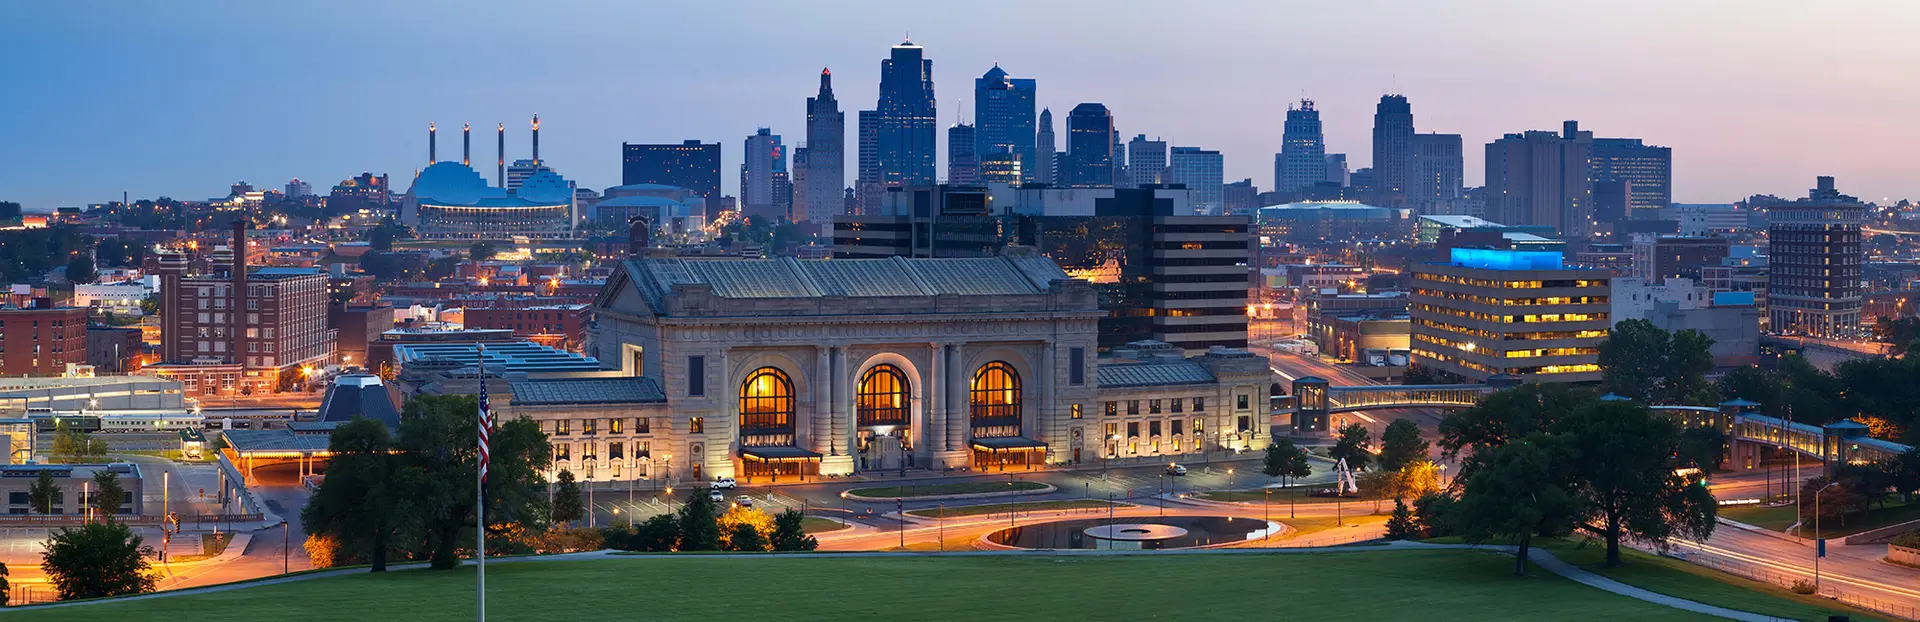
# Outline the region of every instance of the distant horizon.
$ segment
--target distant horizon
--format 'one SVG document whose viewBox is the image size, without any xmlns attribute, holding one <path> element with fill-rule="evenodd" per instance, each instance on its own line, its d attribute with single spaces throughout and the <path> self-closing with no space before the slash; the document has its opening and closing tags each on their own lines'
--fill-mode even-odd
<svg viewBox="0 0 1920 622">
<path fill-rule="evenodd" d="M 1719 4 L 1633 0 L 1593 6 L 1504 2 L 1202 3 L 1170 14 L 1144 2 L 1011 2 L 900 6 L 875 0 L 821 6 L 755 2 L 726 6 L 567 5 L 537 8 L 497 1 L 441 6 L 347 1 L 326 6 L 126 3 L 87 13 L 44 4 L 0 4 L 0 54 L 34 61 L 0 67 L 0 83 L 9 84 L 8 148 L 0 151 L 0 198 L 37 212 L 133 197 L 198 201 L 221 196 L 238 179 L 273 190 L 298 176 L 320 194 L 359 172 L 390 174 L 397 194 L 426 163 L 425 124 L 442 125 L 442 159 L 456 158 L 462 121 L 480 128 L 477 168 L 491 181 L 493 124 L 508 125 L 508 160 L 528 157 L 527 120 L 542 114 L 542 160 L 585 189 L 620 185 L 620 143 L 721 142 L 723 192 L 737 197 L 741 142 L 758 127 L 770 127 L 792 148 L 805 140 L 804 107 L 822 67 L 832 68 L 852 147 L 857 111 L 874 107 L 880 59 L 909 32 L 932 60 L 942 130 L 972 106 L 972 80 L 997 62 L 1012 75 L 1038 80 L 1038 106 L 1056 111 L 1056 132 L 1063 136 L 1065 111 L 1081 101 L 1107 104 L 1123 141 L 1137 134 L 1223 152 L 1228 183 L 1246 178 L 1268 191 L 1287 106 L 1306 95 L 1322 113 L 1328 153 L 1345 153 L 1353 171 L 1370 164 L 1373 105 L 1384 92 L 1408 95 L 1418 131 L 1462 134 L 1466 186 L 1481 185 L 1485 144 L 1506 133 L 1555 128 L 1570 118 L 1599 137 L 1630 137 L 1673 148 L 1675 203 L 1728 203 L 1756 194 L 1802 197 L 1818 175 L 1835 175 L 1840 190 L 1883 205 L 1920 194 L 1911 145 L 1920 144 L 1920 83 L 1900 78 L 1920 64 L 1920 47 L 1901 44 L 1920 24 L 1920 5 L 1893 0 L 1815 6 L 1784 0 L 1745 2 L 1736 13 Z M 858 156 L 849 148 L 845 166 L 851 186 Z M 944 130 L 937 167 L 945 176 Z"/>
</svg>

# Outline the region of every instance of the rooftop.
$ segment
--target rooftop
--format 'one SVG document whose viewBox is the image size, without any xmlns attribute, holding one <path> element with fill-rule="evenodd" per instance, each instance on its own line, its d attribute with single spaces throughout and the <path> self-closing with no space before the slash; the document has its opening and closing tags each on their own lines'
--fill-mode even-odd
<svg viewBox="0 0 1920 622">
<path fill-rule="evenodd" d="M 703 284 L 711 286 L 716 295 L 723 298 L 920 297 L 943 295 L 973 296 L 1039 294 L 1047 292 L 1051 281 L 1071 278 L 1050 259 L 1035 254 L 986 258 L 915 259 L 911 258 L 804 260 L 785 258 L 759 260 L 728 260 L 646 259 L 626 262 L 626 273 L 655 304 L 677 284 Z"/>
<path fill-rule="evenodd" d="M 480 365 L 480 350 L 484 345 L 484 367 L 487 372 L 498 374 L 520 372 L 565 372 L 600 371 L 598 359 L 576 353 L 522 341 L 517 342 L 482 344 L 459 342 L 399 344 L 394 346 L 394 356 L 397 363 L 403 367 L 410 363 L 430 359 L 442 359 L 470 367 Z"/>
<path fill-rule="evenodd" d="M 620 377 L 616 378 L 579 378 L 544 380 L 515 380 L 510 383 L 513 394 L 513 405 L 627 404 L 636 403 L 665 403 L 667 398 L 661 388 L 653 379 L 644 377 Z"/>
<path fill-rule="evenodd" d="M 1098 387 L 1111 388 L 1204 384 L 1212 383 L 1217 380 L 1203 365 L 1190 361 L 1117 364 L 1103 364 L 1097 368 Z"/>
<path fill-rule="evenodd" d="M 1478 217 L 1469 215 L 1423 215 L 1419 217 L 1422 221 L 1432 222 L 1442 226 L 1460 228 L 1504 227 L 1504 225 Z"/>
</svg>

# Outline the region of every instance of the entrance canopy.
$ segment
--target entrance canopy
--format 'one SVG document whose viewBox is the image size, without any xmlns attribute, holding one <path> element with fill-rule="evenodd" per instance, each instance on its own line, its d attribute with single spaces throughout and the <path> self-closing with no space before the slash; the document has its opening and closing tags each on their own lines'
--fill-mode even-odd
<svg viewBox="0 0 1920 622">
<path fill-rule="evenodd" d="M 971 443 L 976 450 L 994 452 L 1043 450 L 1047 448 L 1047 443 L 1016 436 L 1012 437 L 975 438 Z"/>
<path fill-rule="evenodd" d="M 797 447 L 785 446 L 751 446 L 740 448 L 740 454 L 743 459 L 761 462 L 801 462 L 818 461 L 823 457 L 819 453 Z"/>
</svg>

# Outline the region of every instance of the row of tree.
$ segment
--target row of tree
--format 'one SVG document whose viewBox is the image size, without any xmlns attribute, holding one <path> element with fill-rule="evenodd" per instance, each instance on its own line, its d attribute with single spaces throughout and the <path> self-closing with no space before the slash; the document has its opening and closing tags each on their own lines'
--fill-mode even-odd
<svg viewBox="0 0 1920 622">
<path fill-rule="evenodd" d="M 677 551 L 731 551 L 752 552 L 775 551 L 809 551 L 817 548 L 818 542 L 814 537 L 805 533 L 803 513 L 790 509 L 773 516 L 752 507 L 733 505 L 721 514 L 714 502 L 702 491 L 694 490 L 689 493 L 684 505 L 677 514 L 660 514 L 638 524 L 603 530 L 607 547 L 623 550 L 658 552 Z"/>
</svg>

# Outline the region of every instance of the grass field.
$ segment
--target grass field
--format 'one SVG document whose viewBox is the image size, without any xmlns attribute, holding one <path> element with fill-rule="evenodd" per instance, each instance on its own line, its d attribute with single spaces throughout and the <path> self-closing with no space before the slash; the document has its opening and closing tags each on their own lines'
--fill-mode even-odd
<svg viewBox="0 0 1920 622">
<path fill-rule="evenodd" d="M 1684 562 L 1628 549 L 1622 551 L 1623 565 L 1613 568 L 1604 568 L 1605 542 L 1591 541 L 1582 546 L 1579 541 L 1557 540 L 1544 545 L 1565 561 L 1624 583 L 1659 593 L 1719 606 L 1797 620 L 1825 620 L 1829 614 L 1851 615 L 1853 620 L 1882 619 L 1868 612 L 1838 607 L 1829 599 L 1795 594 L 1788 590 Z"/>
<path fill-rule="evenodd" d="M 923 509 L 908 511 L 909 515 L 930 518 L 946 517 L 950 518 L 997 514 L 1006 514 L 1011 507 L 1014 512 L 1026 512 L 1099 508 L 1104 509 L 1110 506 L 1123 507 L 1132 507 L 1126 504 L 1112 503 L 1102 500 L 1077 499 L 1060 501 L 1043 501 L 973 505 L 956 507 Z"/>
<path fill-rule="evenodd" d="M 1349 505 L 1366 504 L 1370 509 L 1373 502 L 1356 498 L 1318 497 L 1310 496 L 1311 491 L 1329 488 L 1325 485 L 1314 486 L 1276 487 L 1269 493 L 1261 489 L 1203 492 L 1194 494 L 1195 497 L 1213 501 L 1258 503 L 1264 501 L 1274 505 L 1287 505 L 1291 502 L 1300 505 L 1343 502 Z M 1390 506 L 1391 501 L 1385 502 Z"/>
<path fill-rule="evenodd" d="M 850 528 L 850 526 L 841 522 L 823 518 L 809 516 L 803 518 L 802 523 L 803 532 L 811 534 L 830 532 Z"/>
<path fill-rule="evenodd" d="M 1845 522 L 1822 520 L 1820 537 L 1834 538 L 1841 537 L 1907 521 L 1920 520 L 1920 503 L 1902 504 L 1895 502 L 1882 509 L 1875 506 L 1863 516 L 1849 516 Z M 1796 510 L 1792 504 L 1778 507 L 1746 506 L 1725 507 L 1719 510 L 1720 515 L 1729 519 L 1776 531 L 1784 531 L 1794 524 Z M 1810 538 L 1817 537 L 1811 525 L 1807 525 L 1801 536 Z"/>
<path fill-rule="evenodd" d="M 963 483 L 861 488 L 847 491 L 852 495 L 868 497 L 904 497 L 908 498 L 932 496 L 1039 490 L 1046 488 L 1046 484 L 1026 481 L 995 481 L 991 482 L 969 482 Z"/>
<path fill-rule="evenodd" d="M 1603 592 L 1542 572 L 1524 578 L 1512 576 L 1510 559 L 1483 551 L 1356 551 L 1311 554 L 1064 557 L 817 558 L 813 559 L 636 558 L 491 564 L 488 569 L 489 615 L 499 620 L 716 619 L 749 615 L 799 619 L 922 619 L 956 617 L 975 619 L 1271 619 L 1296 616 L 1330 620 L 1613 619 L 1642 621 L 1707 619 L 1696 615 Z M 179 619 L 206 622 L 230 620 L 359 620 L 403 614 L 412 622 L 474 618 L 473 570 L 410 570 L 379 575 L 361 574 L 191 596 L 10 613 L 19 620 Z M 1750 610 L 1785 606 L 1762 594 L 1746 593 L 1740 607 Z M 1312 599 L 1291 604 L 1274 600 L 1276 586 Z M 876 599 L 876 594 L 911 595 Z"/>
</svg>

